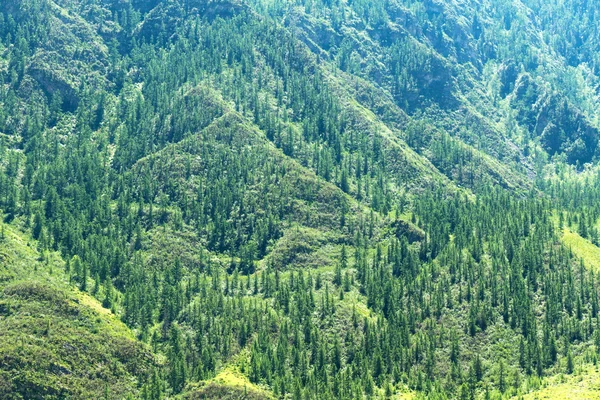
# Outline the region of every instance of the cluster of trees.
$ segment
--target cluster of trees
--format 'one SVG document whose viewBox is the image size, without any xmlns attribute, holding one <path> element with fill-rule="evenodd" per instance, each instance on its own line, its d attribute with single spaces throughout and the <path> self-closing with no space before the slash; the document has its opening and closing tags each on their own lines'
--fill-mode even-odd
<svg viewBox="0 0 600 400">
<path fill-rule="evenodd" d="M 558 372 L 572 373 L 575 353 L 596 360 L 600 332 L 598 324 L 598 276 L 577 260 L 568 249 L 559 244 L 548 200 L 532 197 L 518 201 L 499 189 L 491 189 L 475 202 L 459 197 L 449 201 L 438 195 L 426 196 L 415 205 L 419 223 L 428 231 L 428 239 L 417 246 L 409 244 L 406 238 L 392 239 L 375 247 L 357 245 L 351 251 L 344 246 L 334 274 L 315 271 L 282 271 L 270 268 L 245 277 L 235 272 L 229 276 L 216 267 L 188 278 L 177 291 L 187 298 L 176 323 L 166 318 L 162 325 L 163 338 L 155 334 L 177 370 L 167 375 L 173 389 L 186 379 L 206 379 L 215 373 L 216 364 L 248 346 L 249 354 L 240 367 L 253 383 L 268 384 L 277 395 L 291 394 L 295 398 L 355 398 L 375 393 L 380 388 L 390 394 L 402 384 L 435 396 L 443 393 L 472 399 L 477 393 L 507 392 L 518 389 L 523 381 Z M 486 340 L 490 331 L 510 339 L 504 352 L 488 348 Z M 181 341 L 183 329 L 191 331 L 183 350 L 174 342 Z M 355 301 L 364 296 L 368 311 Z"/>
<path fill-rule="evenodd" d="M 522 381 L 561 371 L 572 372 L 576 359 L 596 360 L 600 342 L 598 311 L 598 277 L 560 244 L 558 227 L 568 226 L 598 244 L 600 177 L 543 183 L 546 196 L 533 191 L 518 196 L 486 182 L 483 156 L 459 141 L 424 124 L 413 124 L 405 131 L 408 144 L 429 158 L 441 173 L 478 194 L 468 197 L 460 190 L 424 190 L 409 203 L 411 222 L 402 214 L 408 202 L 400 189 L 404 176 L 389 141 L 339 97 L 338 82 L 288 30 L 248 13 L 210 20 L 188 15 L 183 8 L 171 8 L 173 24 L 159 26 L 149 35 L 135 36 L 143 13 L 129 5 L 107 10 L 122 30 L 110 38 L 106 84 L 104 88 L 77 87 L 77 106 L 73 111 L 59 89 L 50 94 L 37 86 L 26 65 L 53 38 L 42 19 L 51 12 L 42 0 L 31 3 L 31 14 L 0 5 L 1 62 L 0 67 L 0 206 L 6 220 L 27 228 L 41 248 L 60 251 L 73 285 L 92 293 L 168 360 L 145 384 L 141 396 L 152 399 L 184 391 L 188 383 L 212 378 L 233 357 L 241 358 L 239 368 L 254 383 L 267 385 L 276 395 L 296 398 L 361 398 L 381 391 L 389 395 L 405 385 L 433 397 L 442 394 L 472 398 L 477 393 L 517 391 Z M 404 108 L 427 103 L 422 97 L 436 94 L 439 105 L 446 105 L 452 91 L 450 71 L 441 58 L 408 39 L 395 42 L 385 60 L 392 99 Z M 295 225 L 309 226 L 331 239 L 333 268 L 290 270 L 267 257 L 285 232 Z M 386 22 L 387 3 L 352 1 L 348 6 L 372 27 Z M 360 74 L 351 47 L 337 61 L 347 72 Z M 391 229 L 400 221 L 424 233 L 415 240 Z M 324 4 L 340 24 L 346 14 L 343 4 L 334 1 Z M 428 75 L 442 75 L 426 93 Z M 276 2 L 269 14 L 283 13 L 283 5 Z M 319 3 L 300 2 L 310 12 Z M 513 25 L 509 14 L 502 24 Z M 431 18 L 421 10 L 418 19 Z M 444 18 L 431 17 L 438 26 Z"/>
</svg>

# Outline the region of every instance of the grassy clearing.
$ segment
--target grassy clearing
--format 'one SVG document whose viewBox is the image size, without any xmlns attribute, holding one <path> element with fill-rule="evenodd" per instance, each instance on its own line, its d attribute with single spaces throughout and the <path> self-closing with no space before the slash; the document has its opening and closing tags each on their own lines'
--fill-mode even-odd
<svg viewBox="0 0 600 400">
<path fill-rule="evenodd" d="M 545 399 L 560 400 L 589 400 L 600 399 L 600 373 L 597 366 L 588 366 L 583 368 L 578 374 L 570 376 L 558 375 L 547 379 L 544 383 L 544 387 L 520 397 L 524 400 L 541 400 Z"/>
<path fill-rule="evenodd" d="M 248 392 L 260 393 L 267 398 L 273 398 L 272 394 L 266 390 L 257 386 L 250 382 L 246 376 L 240 372 L 238 368 L 234 366 L 229 366 L 224 369 L 215 377 L 209 383 L 242 389 Z"/>
<path fill-rule="evenodd" d="M 577 257 L 582 259 L 587 267 L 596 271 L 600 269 L 600 248 L 596 246 L 589 241 L 583 238 L 576 233 L 566 228 L 565 228 L 563 232 L 562 240 L 565 245 L 570 248 Z"/>
<path fill-rule="evenodd" d="M 274 400 L 275 396 L 268 390 L 249 381 L 242 371 L 249 360 L 249 351 L 247 347 L 237 355 L 212 379 L 192 385 L 182 397 L 188 400 L 194 399 L 245 400 Z"/>
</svg>

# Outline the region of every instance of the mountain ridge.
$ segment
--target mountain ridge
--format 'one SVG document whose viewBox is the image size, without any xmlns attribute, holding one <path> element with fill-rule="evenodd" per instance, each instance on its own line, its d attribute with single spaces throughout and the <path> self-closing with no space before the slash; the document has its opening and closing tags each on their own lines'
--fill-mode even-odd
<svg viewBox="0 0 600 400">
<path fill-rule="evenodd" d="M 599 42 L 594 23 L 598 7 L 582 0 L 560 3 L 411 0 L 221 1 L 35 0 L 0 4 L 0 214 L 3 218 L 0 246 L 0 324 L 13 324 L 0 345 L 0 358 L 12 360 L 0 374 L 0 390 L 14 398 L 244 398 L 344 399 L 365 398 L 508 398 L 533 394 L 546 382 L 563 391 L 561 373 L 571 387 L 581 371 L 592 382 L 600 347 L 599 282 L 591 255 L 600 246 L 596 55 L 593 50 Z M 45 375 L 18 344 L 18 337 L 48 356 Z M 81 366 L 63 348 L 84 347 Z M 65 327 L 63 332 L 47 335 L 40 325 Z"/>
</svg>

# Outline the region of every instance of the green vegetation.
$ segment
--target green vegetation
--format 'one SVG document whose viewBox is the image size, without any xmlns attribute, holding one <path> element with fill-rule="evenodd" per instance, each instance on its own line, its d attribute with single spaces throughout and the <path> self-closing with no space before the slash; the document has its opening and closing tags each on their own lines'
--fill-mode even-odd
<svg viewBox="0 0 600 400">
<path fill-rule="evenodd" d="M 576 233 L 572 232 L 567 228 L 565 228 L 562 239 L 563 243 L 573 251 L 575 255 L 583 261 L 588 268 L 592 268 L 596 272 L 600 267 L 600 248 L 599 248 L 587 240 L 583 238 Z"/>
<path fill-rule="evenodd" d="M 581 400 L 585 399 L 592 400 L 600 398 L 598 391 L 598 371 L 596 367 L 585 366 L 574 375 L 570 376 L 561 374 L 548 379 L 542 383 L 540 388 L 524 396 L 523 399 L 528 400 L 538 400 L 547 399 L 566 400 L 570 399 L 577 400 Z"/>
<path fill-rule="evenodd" d="M 2 268 L 0 272 L 0 397 L 8 399 L 39 398 L 123 398 L 127 395 L 138 393 L 139 385 L 147 379 L 154 368 L 158 366 L 156 358 L 147 347 L 135 340 L 128 328 L 88 295 L 69 288 L 64 279 L 64 263 L 57 254 L 47 252 L 43 256 L 30 247 L 31 243 L 26 236 L 7 226 L 3 226 L 0 254 Z"/>
<path fill-rule="evenodd" d="M 219 399 L 362 399 L 366 398 L 483 399 L 593 396 L 600 345 L 600 196 L 597 16 L 600 6 L 588 1 L 479 1 L 263 0 L 19 0 L 0 2 L 0 346 L 0 397 L 12 399 L 62 398 Z"/>
</svg>

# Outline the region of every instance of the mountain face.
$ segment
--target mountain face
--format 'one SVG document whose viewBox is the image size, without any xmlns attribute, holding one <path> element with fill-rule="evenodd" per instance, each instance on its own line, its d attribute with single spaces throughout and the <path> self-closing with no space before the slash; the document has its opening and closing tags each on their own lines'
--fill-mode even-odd
<svg viewBox="0 0 600 400">
<path fill-rule="evenodd" d="M 600 353 L 599 282 L 600 255 L 599 88 L 597 5 L 592 1 L 367 0 L 14 0 L 0 2 L 0 395 L 1 399 L 58 399 L 63 398 L 218 399 L 509 398 L 521 396 L 591 396 L 599 378 L 594 368 Z"/>
</svg>

